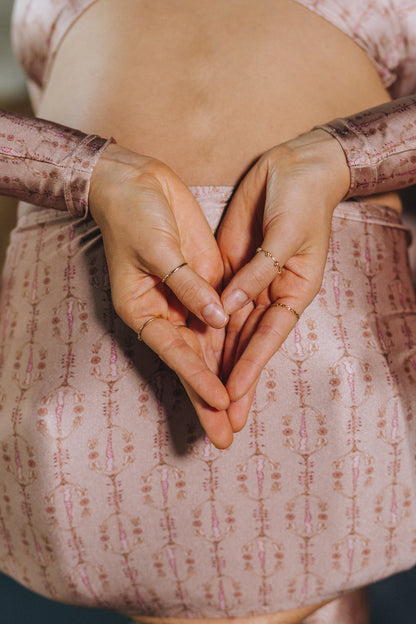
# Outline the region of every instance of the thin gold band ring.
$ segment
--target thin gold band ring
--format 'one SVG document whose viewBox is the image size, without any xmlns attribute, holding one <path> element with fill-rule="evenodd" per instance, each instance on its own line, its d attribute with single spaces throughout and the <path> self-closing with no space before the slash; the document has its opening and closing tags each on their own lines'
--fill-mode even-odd
<svg viewBox="0 0 416 624">
<path fill-rule="evenodd" d="M 139 341 L 143 341 L 142 337 L 142 333 L 145 327 L 155 320 L 159 319 L 163 319 L 163 317 L 159 316 L 154 316 L 149 319 L 144 323 L 142 325 L 138 331 L 138 339 Z"/>
<path fill-rule="evenodd" d="M 188 264 L 187 262 L 183 262 L 183 263 L 179 265 L 166 274 L 161 280 L 161 283 L 165 283 L 169 277 L 170 277 L 176 272 L 180 269 Z"/>
<path fill-rule="evenodd" d="M 294 308 L 289 305 L 277 301 L 270 305 L 274 307 L 279 307 L 284 308 L 288 310 L 296 316 L 297 321 L 299 321 L 300 317 L 300 315 Z"/>
</svg>

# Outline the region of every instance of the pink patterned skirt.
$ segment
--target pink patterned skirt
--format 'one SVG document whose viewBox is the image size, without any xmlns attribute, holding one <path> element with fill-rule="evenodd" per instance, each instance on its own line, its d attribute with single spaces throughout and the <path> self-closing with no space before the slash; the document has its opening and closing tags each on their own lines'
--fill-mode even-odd
<svg viewBox="0 0 416 624">
<path fill-rule="evenodd" d="M 219 617 L 271 613 L 321 601 L 411 566 L 416 562 L 416 307 L 407 258 L 408 233 L 393 210 L 379 205 L 349 202 L 337 206 L 323 287 L 288 339 L 263 372 L 246 429 L 237 435 L 230 449 L 219 451 L 206 440 L 177 377 L 118 319 L 113 310 L 100 234 L 93 220 L 76 221 L 57 211 L 21 206 L 19 222 L 11 238 L 1 289 L 0 343 L 0 569 L 21 583 L 56 600 L 128 613 L 170 617 Z M 200 187 L 192 189 L 213 228 L 217 226 L 231 192 L 230 187 Z"/>
</svg>

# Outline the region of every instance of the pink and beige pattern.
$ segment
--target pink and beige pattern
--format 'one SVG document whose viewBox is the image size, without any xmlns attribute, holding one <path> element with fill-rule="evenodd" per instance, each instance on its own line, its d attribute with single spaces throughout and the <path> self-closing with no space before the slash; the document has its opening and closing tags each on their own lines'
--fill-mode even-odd
<svg viewBox="0 0 416 624">
<path fill-rule="evenodd" d="M 323 288 L 285 343 L 263 371 L 247 425 L 229 449 L 219 452 L 205 438 L 178 379 L 117 317 L 113 309 L 100 231 L 85 213 L 89 173 L 104 144 L 90 143 L 74 131 L 63 129 L 55 147 L 43 138 L 57 127 L 46 122 L 2 117 L 1 190 L 31 201 L 21 205 L 3 273 L 0 301 L 0 569 L 37 592 L 65 602 L 108 608 L 127 613 L 179 617 L 219 617 L 269 613 L 321 601 L 413 565 L 416 559 L 415 425 L 416 379 L 416 304 L 407 259 L 408 233 L 393 210 L 366 202 L 342 202 L 335 211 Z M 296 0 L 335 24 L 366 49 L 393 95 L 409 94 L 416 87 L 416 4 L 398 0 L 343 3 L 329 0 Z M 91 0 L 16 0 L 13 37 L 21 62 L 31 80 L 42 90 L 61 39 Z M 367 126 L 357 122 L 360 157 L 391 156 L 382 137 L 409 144 L 413 133 L 388 114 L 389 127 L 379 127 L 375 116 L 375 143 L 364 155 L 362 147 Z M 214 230 L 233 190 L 228 187 L 194 187 L 194 193 Z M 75 159 L 81 178 L 70 185 L 79 203 L 65 213 L 65 183 Z M 357 153 L 348 159 L 351 167 L 363 167 Z M 409 162 L 405 159 L 402 169 L 409 183 Z M 34 208 L 34 197 L 50 208 Z M 357 179 L 367 176 L 366 162 Z M 11 186 L 13 175 L 21 181 Z"/>
<path fill-rule="evenodd" d="M 416 3 L 412 0 L 354 0 L 347 2 L 343 0 L 294 0 L 321 16 L 334 25 L 355 41 L 364 50 L 375 65 L 384 85 L 389 91 L 392 97 L 396 98 L 416 91 Z"/>
<path fill-rule="evenodd" d="M 12 39 L 16 54 L 29 79 L 39 87 L 43 88 L 46 84 L 53 60 L 60 43 L 68 30 L 83 12 L 97 0 L 17 0 L 14 4 L 12 20 Z"/>
<path fill-rule="evenodd" d="M 350 187 L 346 198 L 364 196 L 406 188 L 416 183 L 416 95 L 398 99 L 344 118 L 340 118 L 319 126 L 337 139 L 344 151 L 350 172 Z"/>
<path fill-rule="evenodd" d="M 384 84 L 394 98 L 416 91 L 416 3 L 408 0 L 352 0 L 347 3 L 343 0 L 295 0 L 310 10 L 320 15 L 352 38 L 357 44 L 363 48 L 374 63 Z M 45 87 L 54 58 L 60 43 L 68 30 L 83 12 L 97 0 L 15 0 L 12 31 L 14 47 L 20 62 L 36 91 Z"/>
<path fill-rule="evenodd" d="M 320 293 L 262 375 L 248 424 L 228 450 L 218 451 L 206 440 L 178 379 L 114 314 L 99 230 L 92 220 L 73 219 L 66 213 L 24 205 L 9 250 L 1 289 L 0 466 L 0 560 L 2 570 L 35 591 L 65 602 L 103 607 L 138 615 L 213 617 L 269 613 L 323 600 L 414 564 L 416 557 L 415 453 L 416 307 L 406 256 L 407 233 L 395 212 L 379 205 L 345 202 L 336 209 L 325 277 Z M 203 187 L 192 189 L 214 229 L 219 222 L 232 188 Z"/>
<path fill-rule="evenodd" d="M 74 218 L 86 215 L 88 211 L 88 198 L 91 174 L 96 163 L 106 147 L 113 139 L 106 140 L 94 135 L 89 135 L 53 122 L 21 115 L 0 110 L 0 194 L 17 198 L 37 205 L 60 210 L 67 210 Z"/>
</svg>

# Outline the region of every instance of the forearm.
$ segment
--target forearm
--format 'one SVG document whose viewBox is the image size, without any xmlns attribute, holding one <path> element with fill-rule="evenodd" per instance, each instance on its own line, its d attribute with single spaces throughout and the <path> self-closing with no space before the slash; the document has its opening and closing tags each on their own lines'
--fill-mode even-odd
<svg viewBox="0 0 416 624">
<path fill-rule="evenodd" d="M 336 119 L 318 127 L 330 133 L 340 144 L 344 152 L 350 171 L 350 185 L 346 198 L 369 195 L 402 189 L 416 183 L 416 95 L 411 95 L 344 118 Z"/>
<path fill-rule="evenodd" d="M 0 194 L 10 196 L 37 205 L 60 210 L 67 210 L 73 217 L 83 217 L 88 209 L 88 198 L 91 174 L 104 149 L 112 139 L 106 140 L 94 135 L 89 135 L 53 122 L 0 110 Z"/>
</svg>

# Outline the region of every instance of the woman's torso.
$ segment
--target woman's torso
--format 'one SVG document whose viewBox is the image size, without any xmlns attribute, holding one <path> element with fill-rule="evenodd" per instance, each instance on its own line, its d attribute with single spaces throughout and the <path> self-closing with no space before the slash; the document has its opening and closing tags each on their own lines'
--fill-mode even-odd
<svg viewBox="0 0 416 624">
<path fill-rule="evenodd" d="M 412 497 L 411 481 L 413 453 L 406 453 L 410 414 L 412 374 L 403 370 L 411 355 L 411 305 L 403 317 L 395 312 L 411 297 L 411 284 L 396 279 L 406 273 L 400 224 L 393 223 L 380 240 L 382 208 L 358 206 L 346 228 L 340 215 L 326 279 L 327 297 L 304 315 L 302 329 L 261 379 L 252 428 L 245 428 L 230 451 L 220 454 L 197 438 L 193 415 L 183 402 L 175 381 L 113 315 L 102 247 L 97 244 L 93 221 L 75 222 L 62 213 L 45 216 L 37 211 L 22 218 L 15 233 L 4 280 L 4 332 L 8 349 L 1 382 L 14 420 L 3 419 L 4 500 L 25 500 L 23 508 L 7 502 L 7 570 L 14 564 L 25 583 L 56 598 L 142 613 L 141 599 L 152 614 L 215 616 L 275 611 L 317 599 L 375 575 L 396 570 L 395 543 L 411 545 L 414 523 L 407 506 Z M 320 122 L 388 99 L 374 66 L 360 48 L 337 29 L 293 1 L 221 3 L 113 1 L 99 0 L 74 24 L 57 53 L 38 114 L 105 135 L 111 134 L 128 147 L 163 158 L 190 184 L 234 184 L 260 152 Z M 385 389 L 377 431 L 365 414 L 376 414 L 381 399 L 372 379 Z M 385 344 L 404 365 L 394 368 L 386 367 Z M 401 567 L 414 562 L 410 547 L 402 549 Z M 365 350 L 351 351 L 347 337 L 354 336 Z M 204 212 L 221 192 L 206 192 Z M 396 394 L 406 397 L 398 417 Z M 370 324 L 377 304 L 381 324 Z M 218 221 L 226 199 L 214 205 Z M 391 521 L 391 498 L 399 511 Z M 392 350 L 391 335 L 402 337 Z M 322 374 L 328 378 L 328 391 L 321 383 Z M 327 356 L 321 344 L 333 348 Z M 311 417 L 305 420 L 305 400 Z"/>
<path fill-rule="evenodd" d="M 131 0 L 116 3 L 110 0 L 16 0 L 14 20 L 14 43 L 21 62 L 37 90 L 36 114 L 103 135 L 111 134 L 126 147 L 160 158 L 168 164 L 189 184 L 235 184 L 254 160 L 270 147 L 335 116 L 348 114 L 389 99 L 386 87 L 395 95 L 409 91 L 409 71 L 416 48 L 416 40 L 407 33 L 416 17 L 416 4 L 387 0 L 375 4 L 370 0 L 363 4 L 354 2 L 347 8 L 337 0 L 274 0 L 195 3 L 190 0 L 176 0 L 172 2 Z M 388 198 L 386 202 L 398 207 L 398 200 Z"/>
<path fill-rule="evenodd" d="M 42 116 L 106 136 L 111 134 L 126 147 L 161 159 L 173 168 L 189 185 L 234 184 L 261 153 L 273 146 L 311 128 L 315 124 L 369 107 L 389 99 L 375 66 L 362 49 L 335 26 L 293 0 L 229 1 L 213 0 L 208 3 L 196 3 L 192 0 L 152 1 L 125 0 L 121 3 L 100 0 L 88 8 L 66 35 L 56 55 L 38 112 Z"/>
</svg>

